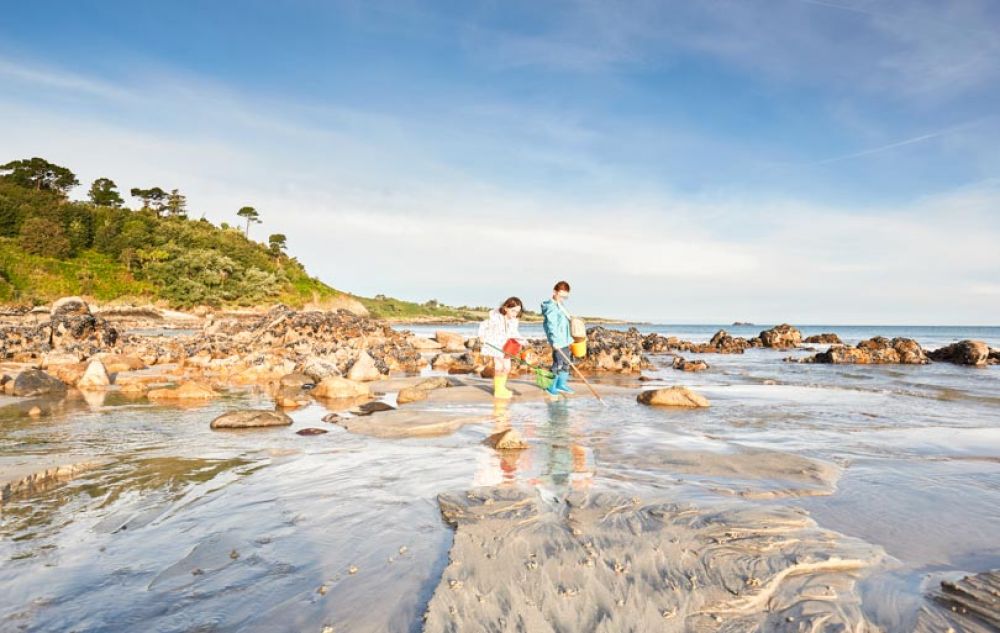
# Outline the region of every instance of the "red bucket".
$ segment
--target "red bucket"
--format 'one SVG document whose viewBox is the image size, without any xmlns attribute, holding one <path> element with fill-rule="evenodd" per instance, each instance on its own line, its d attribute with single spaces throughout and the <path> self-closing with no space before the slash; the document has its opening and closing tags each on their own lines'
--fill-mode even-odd
<svg viewBox="0 0 1000 633">
<path fill-rule="evenodd" d="M 520 352 L 522 348 L 521 344 L 517 340 L 513 339 L 508 339 L 503 347 L 503 352 L 507 355 L 513 357 L 517 357 Z"/>
</svg>

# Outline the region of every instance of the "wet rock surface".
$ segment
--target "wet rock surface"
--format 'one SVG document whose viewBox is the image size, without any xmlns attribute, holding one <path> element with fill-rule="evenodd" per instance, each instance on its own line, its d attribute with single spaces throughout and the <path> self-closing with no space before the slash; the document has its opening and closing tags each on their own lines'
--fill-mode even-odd
<svg viewBox="0 0 1000 633">
<path fill-rule="evenodd" d="M 804 338 L 802 342 L 812 344 L 831 344 L 842 345 L 843 343 L 839 336 L 834 333 L 821 333 L 823 334 L 814 335 Z"/>
<path fill-rule="evenodd" d="M 12 395 L 23 397 L 30 397 L 44 395 L 58 395 L 66 392 L 66 384 L 43 371 L 30 369 L 19 373 L 13 382 Z"/>
<path fill-rule="evenodd" d="M 645 632 L 654 631 L 877 631 L 862 611 L 856 579 L 883 557 L 880 548 L 819 528 L 802 510 L 775 506 L 728 505 L 701 507 L 685 503 L 651 502 L 608 494 L 573 494 L 562 507 L 546 505 L 531 489 L 493 488 L 438 496 L 442 514 L 456 530 L 448 564 L 426 610 L 424 631 L 431 633 L 468 630 Z"/>
<path fill-rule="evenodd" d="M 804 359 L 798 362 L 813 363 L 850 364 L 927 364 L 929 360 L 927 355 L 918 343 L 912 339 L 900 337 L 889 339 L 880 336 L 860 341 L 856 346 L 832 346 L 826 351 Z"/>
<path fill-rule="evenodd" d="M 675 386 L 673 387 L 647 390 L 640 393 L 637 397 L 637 401 L 641 404 L 655 406 L 692 408 L 709 407 L 709 400 L 685 387 Z"/>
<path fill-rule="evenodd" d="M 921 609 L 914 632 L 919 633 L 929 633 L 943 631 L 959 631 L 967 633 L 991 633 L 1000 630 L 1000 568 L 961 578 L 954 581 L 947 580 L 941 582 L 939 587 L 932 592 L 930 596 L 938 608 L 928 607 Z"/>
<path fill-rule="evenodd" d="M 935 361 L 948 362 L 961 365 L 982 366 L 987 365 L 990 359 L 991 351 L 986 342 L 973 340 L 964 340 L 929 352 L 927 356 Z"/>
<path fill-rule="evenodd" d="M 284 413 L 275 411 L 253 410 L 241 410 L 228 412 L 214 419 L 209 426 L 214 429 L 227 429 L 256 428 L 282 426 L 288 426 L 292 424 L 292 419 Z"/>
</svg>

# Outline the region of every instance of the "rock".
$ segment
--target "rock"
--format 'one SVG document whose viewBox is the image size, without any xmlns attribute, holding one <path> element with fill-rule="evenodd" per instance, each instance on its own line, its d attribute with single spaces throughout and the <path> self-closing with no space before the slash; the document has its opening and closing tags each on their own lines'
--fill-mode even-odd
<svg viewBox="0 0 1000 633">
<path fill-rule="evenodd" d="M 311 427 L 297 430 L 295 434 L 302 436 L 311 436 L 324 434 L 328 433 L 328 430 L 314 427 Z"/>
<path fill-rule="evenodd" d="M 59 299 L 54 302 L 50 310 L 50 319 L 54 320 L 80 316 L 90 316 L 91 312 L 87 303 L 79 297 L 73 296 Z"/>
<path fill-rule="evenodd" d="M 529 446 L 515 429 L 511 428 L 493 434 L 486 438 L 485 443 L 495 449 L 500 450 L 518 450 L 527 449 Z"/>
<path fill-rule="evenodd" d="M 674 385 L 674 387 L 655 389 L 644 391 L 637 396 L 637 401 L 642 404 L 654 406 L 689 407 L 709 407 L 709 401 L 702 396 L 684 387 Z"/>
<path fill-rule="evenodd" d="M 236 428 L 258 428 L 291 425 L 293 421 L 289 416 L 281 412 L 260 410 L 240 410 L 225 413 L 214 419 L 209 426 L 213 429 Z"/>
<path fill-rule="evenodd" d="M 323 379 L 312 391 L 312 395 L 318 398 L 334 399 L 345 398 L 355 398 L 359 397 L 370 396 L 370 389 L 367 384 L 357 382 L 338 376 L 330 376 Z"/>
<path fill-rule="evenodd" d="M 382 375 L 371 356 L 367 352 L 362 351 L 349 370 L 347 374 L 348 379 L 361 382 L 375 381 L 381 379 Z"/>
<path fill-rule="evenodd" d="M 310 377 L 313 382 L 317 383 L 331 376 L 340 376 L 340 371 L 336 363 L 324 358 L 316 356 L 309 356 L 301 363 L 300 372 Z"/>
<path fill-rule="evenodd" d="M 706 370 L 709 368 L 708 363 L 703 360 L 688 361 L 683 358 L 678 356 L 673 360 L 672 367 L 675 369 L 688 372 L 698 372 Z"/>
<path fill-rule="evenodd" d="M 986 365 L 990 357 L 990 349 L 985 342 L 976 340 L 963 340 L 927 353 L 928 357 L 935 361 L 948 362 L 961 365 L 982 366 Z"/>
<path fill-rule="evenodd" d="M 310 376 L 303 373 L 290 373 L 281 377 L 279 381 L 279 386 L 285 388 L 285 387 L 298 389 L 311 388 L 315 383 L 314 379 Z"/>
<path fill-rule="evenodd" d="M 192 381 L 183 383 L 180 387 L 173 389 L 155 389 L 148 392 L 147 396 L 149 400 L 157 401 L 162 400 L 204 400 L 218 397 L 220 394 L 204 384 Z"/>
<path fill-rule="evenodd" d="M 119 391 L 122 393 L 132 395 L 141 395 L 146 394 L 149 390 L 148 386 L 138 381 L 134 381 L 132 382 L 128 382 L 120 386 Z"/>
<path fill-rule="evenodd" d="M 442 345 L 444 350 L 448 352 L 462 352 L 466 350 L 465 343 L 465 338 L 460 334 L 455 333 L 442 330 L 435 332 L 435 338 L 438 343 Z"/>
<path fill-rule="evenodd" d="M 298 387 L 287 386 L 279 388 L 275 395 L 275 404 L 282 408 L 295 408 L 308 405 L 311 401 L 307 392 Z"/>
<path fill-rule="evenodd" d="M 15 379 L 11 395 L 23 397 L 31 397 L 45 395 L 60 395 L 66 393 L 66 384 L 41 370 L 31 369 L 19 373 Z"/>
<path fill-rule="evenodd" d="M 60 352 L 50 352 L 43 355 L 40 364 L 40 369 L 48 369 L 59 366 L 80 364 L 81 360 L 80 356 L 74 353 Z"/>
<path fill-rule="evenodd" d="M 336 413 L 329 413 L 321 418 L 323 422 L 332 423 L 336 423 L 340 419 L 340 415 Z"/>
<path fill-rule="evenodd" d="M 34 418 L 37 418 L 41 416 L 42 412 L 41 408 L 37 406 L 33 406 L 28 410 L 27 415 Z"/>
<path fill-rule="evenodd" d="M 788 324 L 782 324 L 761 332 L 759 338 L 763 347 L 779 349 L 786 349 L 798 347 L 802 341 L 801 332 L 796 328 Z"/>
<path fill-rule="evenodd" d="M 428 392 L 442 388 L 446 388 L 450 386 L 450 382 L 445 377 L 433 377 L 421 381 L 412 386 L 403 388 L 399 393 L 397 397 L 397 404 L 403 404 L 425 400 L 428 396 Z"/>
<path fill-rule="evenodd" d="M 833 333 L 824 333 L 816 335 L 812 335 L 803 339 L 803 343 L 816 344 L 833 344 L 842 345 L 843 343 L 837 334 Z"/>
<path fill-rule="evenodd" d="M 423 351 L 428 351 L 439 350 L 444 347 L 441 343 L 427 338 L 416 336 L 412 336 L 409 340 L 410 345 L 415 349 Z"/>
<path fill-rule="evenodd" d="M 78 363 L 70 365 L 55 365 L 50 367 L 47 371 L 47 373 L 68 385 L 75 385 L 82 378 L 88 367 L 87 363 Z"/>
<path fill-rule="evenodd" d="M 414 386 L 406 387 L 400 390 L 397 397 L 397 403 L 401 405 L 414 402 L 425 400 L 428 398 L 428 391 L 419 389 Z"/>
<path fill-rule="evenodd" d="M 470 373 L 474 370 L 476 362 L 474 357 L 469 353 L 456 354 L 450 353 L 440 353 L 433 358 L 432 362 L 432 366 L 435 370 L 451 372 L 454 368 L 457 373 Z"/>
<path fill-rule="evenodd" d="M 77 388 L 83 390 L 91 389 L 96 390 L 105 389 L 109 387 L 111 383 L 110 379 L 103 363 L 99 360 L 93 360 L 88 365 L 83 375 L 76 383 Z"/>
<path fill-rule="evenodd" d="M 879 336 L 860 341 L 856 347 L 846 346 L 832 346 L 826 351 L 804 359 L 800 362 L 813 363 L 850 364 L 925 364 L 929 361 L 926 355 L 918 343 L 912 339 L 904 338 L 895 338 L 891 340 Z"/>
<path fill-rule="evenodd" d="M 1000 569 L 994 569 L 963 577 L 959 580 L 942 580 L 938 590 L 930 592 L 935 604 L 941 609 L 923 609 L 918 613 L 917 626 L 913 629 L 918 633 L 924 633 L 944 631 L 959 631 L 973 633 L 992 631 L 1000 631 Z"/>
<path fill-rule="evenodd" d="M 100 354 L 99 358 L 104 365 L 107 372 L 111 374 L 122 372 L 141 370 L 147 367 L 146 362 L 140 357 L 133 355 L 109 354 Z"/>
<path fill-rule="evenodd" d="M 377 401 L 372 402 L 364 403 L 351 412 L 353 415 L 364 416 L 379 412 L 391 411 L 395 408 L 385 402 Z"/>
</svg>

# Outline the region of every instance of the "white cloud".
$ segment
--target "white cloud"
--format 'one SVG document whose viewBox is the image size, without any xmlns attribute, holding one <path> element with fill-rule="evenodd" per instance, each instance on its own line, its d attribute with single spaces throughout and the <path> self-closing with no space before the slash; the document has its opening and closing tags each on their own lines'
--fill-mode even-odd
<svg viewBox="0 0 1000 633">
<path fill-rule="evenodd" d="M 235 221 L 234 210 L 249 202 L 261 210 L 266 223 L 256 231 L 287 233 L 292 250 L 314 274 L 342 290 L 483 305 L 515 292 L 531 303 L 545 295 L 554 280 L 568 277 L 578 290 L 573 299 L 580 313 L 678 321 L 719 320 L 985 323 L 1000 315 L 1000 297 L 992 280 L 1000 277 L 999 185 L 992 181 L 904 205 L 853 209 L 744 192 L 687 195 L 630 179 L 626 170 L 616 171 L 617 191 L 589 199 L 545 188 L 522 188 L 475 176 L 420 135 L 420 121 L 404 126 L 392 117 L 298 104 L 261 103 L 207 83 L 175 79 L 170 92 L 182 100 L 186 124 L 175 115 L 168 127 L 159 119 L 172 113 L 147 100 L 131 110 L 142 86 L 130 86 L 121 93 L 91 90 L 91 79 L 33 72 L 20 74 L 18 81 L 102 99 L 130 115 L 117 122 L 95 110 L 68 113 L 36 103 L 0 98 L 0 150 L 5 157 L 41 155 L 78 170 L 82 182 L 107 175 L 126 188 L 156 184 L 185 191 L 195 213 L 205 211 L 212 221 Z M 514 108 L 512 116 L 576 149 L 600 142 L 601 136 L 571 121 L 561 122 Z M 585 158 L 599 172 L 599 157 Z M 61 81 L 36 80 L 57 75 Z"/>
</svg>

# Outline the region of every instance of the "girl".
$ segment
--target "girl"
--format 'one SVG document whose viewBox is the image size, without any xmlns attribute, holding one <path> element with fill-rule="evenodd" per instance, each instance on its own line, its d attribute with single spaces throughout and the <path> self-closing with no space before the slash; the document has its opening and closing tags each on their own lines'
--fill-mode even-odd
<svg viewBox="0 0 1000 633">
<path fill-rule="evenodd" d="M 523 309 L 523 305 L 520 299 L 516 297 L 510 297 L 497 309 L 491 310 L 487 319 L 480 324 L 478 334 L 481 344 L 481 355 L 492 358 L 494 370 L 494 398 L 509 399 L 514 394 L 506 388 L 507 379 L 511 369 L 511 360 L 505 356 L 501 350 L 508 339 L 515 339 L 525 344 L 519 333 L 519 322 L 518 318 Z"/>
</svg>

